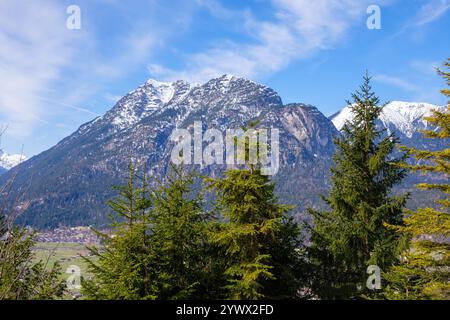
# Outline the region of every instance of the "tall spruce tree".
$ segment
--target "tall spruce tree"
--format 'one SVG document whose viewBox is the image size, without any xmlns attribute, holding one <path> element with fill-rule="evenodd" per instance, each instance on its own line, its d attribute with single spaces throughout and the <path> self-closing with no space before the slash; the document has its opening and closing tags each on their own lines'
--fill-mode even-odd
<svg viewBox="0 0 450 320">
<path fill-rule="evenodd" d="M 198 175 L 193 172 L 188 173 L 181 167 L 173 167 L 165 182 L 155 192 L 154 205 L 152 212 L 152 254 L 153 260 L 150 267 L 155 277 L 154 281 L 158 288 L 158 298 L 166 300 L 171 299 L 183 299 L 214 298 L 215 292 L 212 281 L 215 277 L 214 266 L 216 262 L 210 259 L 210 253 L 208 234 L 208 227 L 211 215 L 203 209 L 203 198 L 202 193 L 194 188 Z"/>
<path fill-rule="evenodd" d="M 212 235 L 212 240 L 223 254 L 226 259 L 224 274 L 227 281 L 225 292 L 227 298 L 236 299 L 248 299 L 253 300 L 267 298 L 275 299 L 288 298 L 296 298 L 300 285 L 299 281 L 300 255 L 298 251 L 300 245 L 299 230 L 297 224 L 286 215 L 292 207 L 287 205 L 279 204 L 274 192 L 274 185 L 267 176 L 261 174 L 260 166 L 251 164 L 244 169 L 237 169 L 227 170 L 222 178 L 208 179 L 208 188 L 216 192 L 218 213 L 223 219 L 216 226 L 216 233 Z M 245 155 L 239 155 L 248 161 L 250 142 L 246 142 Z M 251 124 L 252 129 L 256 124 Z"/>
<path fill-rule="evenodd" d="M 215 269 L 216 262 L 209 258 L 211 253 L 208 238 L 208 221 L 211 216 L 202 209 L 203 202 L 201 194 L 194 189 L 195 173 L 187 173 L 181 168 L 173 167 L 165 182 L 149 190 L 149 185 L 145 177 L 137 177 L 141 182 L 141 186 L 136 185 L 136 172 L 131 166 L 129 180 L 125 187 L 116 187 L 120 192 L 119 197 L 108 203 L 118 217 L 112 225 L 112 235 L 97 232 L 103 240 L 103 248 L 91 247 L 89 249 L 94 258 L 86 257 L 93 278 L 82 280 L 83 292 L 89 299 L 158 299 L 167 300 L 213 298 L 219 284 L 214 283 L 215 275 L 219 274 Z"/>
<path fill-rule="evenodd" d="M 394 267 L 384 275 L 388 284 L 385 290 L 385 297 L 391 299 L 450 299 L 450 202 L 448 198 L 450 191 L 450 185 L 448 181 L 450 177 L 450 148 L 436 151 L 420 150 L 405 147 L 409 154 L 413 155 L 418 165 L 405 166 L 411 170 L 432 173 L 441 177 L 447 182 L 437 183 L 426 183 L 418 185 L 419 189 L 436 190 L 446 195 L 445 199 L 437 201 L 436 208 L 421 208 L 414 212 L 409 210 L 405 214 L 405 226 L 396 228 L 401 234 L 406 234 L 410 240 L 410 248 L 403 253 L 402 263 Z M 424 137 L 432 139 L 442 139 L 448 146 L 450 141 L 450 100 L 446 112 L 434 111 L 432 116 L 424 119 L 439 129 L 430 131 L 423 131 Z M 450 72 L 438 70 L 439 73 L 446 81 L 450 88 Z M 448 88 L 441 91 L 445 96 L 450 97 L 450 91 Z M 450 69 L 450 58 L 444 65 Z"/>
<path fill-rule="evenodd" d="M 82 279 L 82 293 L 89 299 L 107 299 L 111 300 L 126 299 L 134 300 L 143 299 L 156 299 L 155 291 L 157 291 L 152 282 L 152 278 L 147 266 L 149 254 L 151 232 L 149 222 L 149 210 L 151 206 L 148 183 L 145 174 L 141 177 L 137 176 L 135 168 L 130 164 L 129 169 L 129 178 L 126 185 L 113 187 L 120 193 L 117 198 L 109 201 L 109 205 L 113 211 L 111 229 L 112 234 L 95 231 L 102 241 L 102 247 L 92 246 L 88 247 L 91 257 L 83 257 L 88 265 L 88 269 L 92 277 Z"/>
<path fill-rule="evenodd" d="M 406 201 L 407 195 L 395 197 L 390 195 L 392 187 L 400 182 L 405 175 L 405 170 L 396 166 L 403 161 L 404 156 L 394 157 L 394 150 L 398 139 L 392 134 L 388 135 L 376 128 L 375 123 L 382 110 L 379 99 L 371 89 L 370 78 L 366 73 L 363 84 L 352 96 L 353 102 L 349 102 L 354 118 L 345 124 L 341 136 L 334 139 L 337 150 L 334 156 L 334 166 L 331 170 L 332 174 L 332 186 L 329 196 L 324 199 L 331 209 L 327 211 L 308 210 L 312 217 L 311 232 L 311 244 L 307 251 L 312 268 L 310 288 L 317 297 L 325 299 L 351 299 L 363 295 L 366 291 L 367 269 L 368 265 L 378 265 L 383 271 L 396 261 L 399 235 L 384 224 L 399 225 L 402 221 L 402 211 Z"/>
</svg>

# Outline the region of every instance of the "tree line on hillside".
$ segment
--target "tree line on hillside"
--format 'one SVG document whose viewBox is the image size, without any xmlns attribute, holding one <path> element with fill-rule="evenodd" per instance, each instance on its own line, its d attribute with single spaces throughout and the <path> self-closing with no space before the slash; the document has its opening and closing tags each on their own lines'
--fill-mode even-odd
<svg viewBox="0 0 450 320">
<path fill-rule="evenodd" d="M 394 135 L 378 130 L 374 125 L 382 110 L 379 99 L 372 90 L 369 78 L 366 74 L 363 84 L 352 96 L 351 107 L 355 117 L 344 126 L 342 136 L 335 139 L 337 149 L 332 170 L 331 191 L 323 200 L 329 205 L 327 210 L 307 210 L 313 221 L 300 225 L 289 216 L 291 206 L 280 203 L 274 194 L 274 185 L 267 176 L 262 175 L 258 165 L 249 165 L 244 168 L 227 170 L 222 177 L 210 178 L 174 166 L 166 180 L 153 187 L 145 168 L 139 170 L 130 165 L 127 185 L 116 187 L 119 196 L 108 203 L 112 210 L 112 233 L 96 232 L 102 240 L 102 247 L 89 247 L 92 256 L 84 258 L 88 265 L 90 276 L 82 279 L 82 293 L 86 299 L 159 299 L 163 300 L 196 299 L 450 299 L 450 202 L 447 197 L 437 203 L 436 208 L 421 208 L 414 212 L 404 209 L 409 195 L 392 196 L 391 191 L 411 170 L 436 173 L 448 178 L 450 174 L 450 148 L 432 152 L 401 147 L 400 156 L 395 156 L 398 140 Z M 7 223 L 8 217 L 3 209 L 0 217 L 0 299 L 53 299 L 62 297 L 62 286 L 58 279 L 58 265 L 49 270 L 42 262 L 32 263 L 33 235 Z M 450 136 L 450 102 L 446 112 L 435 112 L 427 120 L 439 129 L 422 133 L 429 138 L 447 140 Z M 422 184 L 418 188 L 440 191 L 446 195 L 450 194 L 450 183 Z M 371 270 L 381 270 L 381 286 L 372 285 Z M 205 199 L 208 193 L 215 195 L 212 208 L 207 207 Z M 450 72 L 438 71 L 450 87 Z M 406 158 L 416 157 L 417 165 L 407 165 Z M 444 89 L 442 93 L 450 98 L 450 90 Z M 444 65 L 450 69 L 450 58 Z"/>
</svg>

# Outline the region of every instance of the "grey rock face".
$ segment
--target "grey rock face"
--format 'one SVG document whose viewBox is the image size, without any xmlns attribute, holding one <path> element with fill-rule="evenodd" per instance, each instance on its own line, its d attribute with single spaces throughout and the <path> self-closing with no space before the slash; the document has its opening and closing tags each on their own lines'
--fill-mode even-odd
<svg viewBox="0 0 450 320">
<path fill-rule="evenodd" d="M 107 222 L 108 209 L 104 202 L 114 194 L 110 186 L 123 183 L 126 178 L 128 163 L 132 161 L 141 165 L 145 163 L 152 177 L 163 179 L 170 166 L 170 153 L 174 144 L 168 139 L 174 128 L 190 128 L 195 121 L 202 121 L 204 128 L 216 128 L 223 132 L 227 129 L 237 129 L 251 121 L 260 120 L 259 127 L 280 129 L 280 170 L 274 179 L 280 181 L 277 192 L 284 201 L 293 201 L 301 207 L 314 201 L 310 199 L 319 192 L 326 191 L 326 177 L 333 148 L 332 137 L 338 133 L 330 120 L 312 106 L 300 104 L 283 105 L 281 99 L 274 90 L 249 80 L 228 75 L 225 75 L 201 85 L 194 85 L 181 81 L 166 83 L 150 80 L 118 101 L 116 105 L 103 116 L 83 125 L 75 132 L 52 148 L 28 160 L 1 178 L 1 183 L 17 172 L 14 194 L 24 192 L 24 186 L 30 183 L 31 187 L 23 197 L 23 202 L 28 204 L 20 222 L 41 228 L 47 228 L 61 225 L 103 225 Z M 201 167 L 205 173 L 218 174 L 225 167 Z"/>
<path fill-rule="evenodd" d="M 224 75 L 199 86 L 180 81 L 165 84 L 151 79 L 118 101 L 114 107 L 103 116 L 83 125 L 75 132 L 50 149 L 26 161 L 0 177 L 0 185 L 16 174 L 14 188 L 11 198 L 20 195 L 25 210 L 19 222 L 40 228 L 52 228 L 57 226 L 92 225 L 101 226 L 107 224 L 109 211 L 105 201 L 115 195 L 110 186 L 124 183 L 127 177 L 127 166 L 131 160 L 141 168 L 147 166 L 150 176 L 156 179 L 164 179 L 170 167 L 170 156 L 174 143 L 168 139 L 175 128 L 186 128 L 191 130 L 195 121 L 202 121 L 203 130 L 214 128 L 223 132 L 227 129 L 237 129 L 257 120 L 259 128 L 278 128 L 280 133 L 280 170 L 273 178 L 277 185 L 277 194 L 283 203 L 298 205 L 293 214 L 301 214 L 306 206 L 324 206 L 318 195 L 326 194 L 329 188 L 329 170 L 334 152 L 333 137 L 340 134 L 332 122 L 313 106 L 301 104 L 283 105 L 282 100 L 274 90 L 249 80 L 228 75 Z M 223 165 L 201 166 L 195 167 L 211 177 L 219 174 L 227 167 Z"/>
</svg>

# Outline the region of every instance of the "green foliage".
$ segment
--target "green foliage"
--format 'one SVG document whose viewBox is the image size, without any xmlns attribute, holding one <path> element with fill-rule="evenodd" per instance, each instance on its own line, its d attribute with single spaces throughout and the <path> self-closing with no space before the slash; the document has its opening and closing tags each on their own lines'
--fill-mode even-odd
<svg viewBox="0 0 450 320">
<path fill-rule="evenodd" d="M 45 300 L 57 299 L 62 297 L 64 293 L 64 286 L 62 282 L 59 278 L 61 271 L 60 265 L 56 263 L 49 268 L 48 261 L 41 261 L 35 262 L 33 248 L 35 245 L 34 234 L 25 228 L 14 226 L 14 219 L 18 214 L 7 205 L 11 188 L 15 180 L 11 178 L 5 186 L 0 187 L 1 200 L 0 207 L 0 300 L 30 300 L 34 299 Z M 18 207 L 16 203 L 13 208 Z M 0 132 L 0 138 L 1 136 L 3 132 Z"/>
<path fill-rule="evenodd" d="M 153 236 L 152 245 L 154 258 L 152 271 L 160 280 L 158 299 L 187 299 L 201 297 L 208 294 L 208 290 L 205 286 L 205 275 L 213 277 L 215 274 L 207 274 L 206 270 L 210 269 L 213 262 L 207 256 L 209 251 L 208 244 L 208 221 L 212 218 L 203 209 L 203 198 L 201 194 L 193 189 L 195 174 L 187 174 L 181 169 L 173 168 L 172 172 L 167 179 L 166 185 L 162 185 L 155 194 L 154 206 L 152 212 Z"/>
<path fill-rule="evenodd" d="M 224 252 L 227 261 L 225 273 L 228 283 L 225 287 L 228 298 L 237 299 L 286 298 L 294 298 L 298 287 L 298 283 L 295 273 L 295 269 L 299 263 L 299 256 L 296 251 L 298 243 L 298 230 L 292 221 L 286 217 L 289 206 L 279 204 L 274 194 L 274 186 L 267 177 L 262 175 L 258 169 L 251 167 L 250 169 L 236 170 L 227 170 L 223 178 L 214 179 L 208 179 L 208 188 L 217 192 L 217 207 L 219 212 L 225 220 L 217 225 L 217 233 L 213 236 L 213 240 Z M 282 247 L 282 251 L 276 251 Z"/>
<path fill-rule="evenodd" d="M 450 183 L 437 184 L 420 184 L 417 188 L 432 190 L 437 190 L 447 195 L 446 199 L 437 202 L 438 209 L 430 208 L 420 208 L 416 211 L 407 211 L 404 220 L 405 226 L 394 228 L 400 234 L 408 236 L 410 240 L 410 247 L 402 255 L 402 263 L 392 268 L 385 276 L 387 283 L 384 296 L 389 299 L 450 299 L 450 202 L 447 197 L 450 192 Z M 418 161 L 418 165 L 405 165 L 409 170 L 434 173 L 440 175 L 448 180 L 450 173 L 450 148 L 435 151 L 419 150 L 408 148 L 403 148 Z M 423 131 L 424 137 L 432 139 L 442 139 L 448 143 L 450 136 L 450 101 L 446 112 L 434 111 L 432 116 L 424 119 L 439 128 L 434 131 Z M 438 71 L 438 73 L 446 79 L 447 85 L 450 86 L 450 72 Z M 450 92 L 447 88 L 441 92 L 450 98 Z M 450 67 L 450 59 L 445 63 L 445 67 Z"/>
<path fill-rule="evenodd" d="M 125 187 L 115 187 L 121 192 L 118 198 L 110 202 L 110 206 L 115 212 L 117 217 L 112 224 L 114 235 L 100 234 L 104 243 L 102 250 L 91 246 L 90 251 L 97 259 L 85 258 L 89 265 L 90 272 L 95 276 L 91 279 L 83 279 L 83 293 L 90 299 L 192 299 L 212 293 L 207 282 L 214 278 L 214 271 L 208 280 L 205 279 L 206 272 L 214 269 L 214 262 L 208 259 L 208 225 L 209 215 L 202 210 L 202 197 L 192 189 L 195 175 L 184 173 L 182 169 L 173 168 L 165 184 L 150 191 L 145 177 L 140 177 L 141 187 L 136 187 L 136 174 L 134 168 L 130 166 L 130 175 L 128 183 Z"/>
<path fill-rule="evenodd" d="M 87 247 L 94 259 L 86 257 L 84 258 L 88 265 L 88 269 L 93 276 L 93 279 L 82 279 L 82 292 L 88 299 L 156 299 L 154 293 L 155 289 L 152 285 L 150 275 L 146 263 L 149 258 L 149 244 L 151 236 L 148 231 L 149 225 L 149 211 L 151 204 L 148 198 L 148 185 L 145 175 L 140 178 L 140 187 L 135 186 L 137 177 L 134 167 L 130 165 L 129 170 L 129 179 L 126 186 L 114 187 L 120 193 L 116 199 L 109 201 L 109 205 L 116 215 L 111 215 L 113 235 L 96 231 L 103 243 L 102 248 L 94 247 Z"/>
<path fill-rule="evenodd" d="M 404 157 L 394 158 L 393 153 L 397 140 L 395 136 L 386 134 L 375 128 L 375 121 L 383 110 L 379 105 L 379 98 L 371 91 L 370 78 L 366 75 L 362 86 L 352 95 L 353 103 L 348 102 L 354 115 L 354 119 L 344 125 L 342 137 L 335 138 L 337 151 L 333 158 L 335 165 L 332 169 L 332 188 L 328 197 L 324 199 L 330 207 L 329 211 L 308 210 L 313 218 L 311 228 L 311 245 L 308 249 L 309 260 L 312 266 L 310 286 L 316 296 L 326 299 L 342 299 L 355 298 L 364 294 L 367 276 L 366 272 L 368 265 L 377 265 L 382 269 L 386 269 L 396 261 L 400 236 L 384 224 L 397 225 L 401 224 L 402 212 L 407 196 L 392 197 L 390 193 L 393 186 L 399 183 L 405 177 L 405 170 L 396 166 L 403 161 Z"/>
<path fill-rule="evenodd" d="M 4 224 L 0 236 L 0 300 L 50 300 L 60 298 L 64 295 L 64 284 L 59 278 L 61 271 L 59 264 L 55 264 L 49 269 L 44 261 L 33 262 L 33 248 L 35 244 L 33 234 L 29 234 L 26 229 L 17 227 L 8 228 Z"/>
</svg>

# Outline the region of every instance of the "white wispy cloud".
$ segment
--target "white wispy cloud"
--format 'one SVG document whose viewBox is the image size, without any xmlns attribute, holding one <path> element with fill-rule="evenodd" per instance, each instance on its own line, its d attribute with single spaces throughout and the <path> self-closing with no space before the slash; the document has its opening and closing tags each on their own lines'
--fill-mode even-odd
<svg viewBox="0 0 450 320">
<path fill-rule="evenodd" d="M 375 81 L 399 88 L 403 90 L 411 92 L 415 92 L 419 90 L 419 87 L 415 84 L 402 78 L 395 76 L 383 74 L 379 74 L 373 77 L 374 82 Z"/>
<path fill-rule="evenodd" d="M 383 74 L 378 74 L 372 78 L 373 80 L 379 83 L 398 89 L 406 93 L 409 98 L 414 101 L 438 104 L 443 103 L 443 97 L 440 93 L 440 89 L 439 85 L 438 77 L 430 77 L 431 74 L 437 72 L 433 69 L 434 63 L 423 61 L 418 61 L 414 60 L 410 64 L 416 71 L 416 75 L 412 77 Z"/>
<path fill-rule="evenodd" d="M 450 9 L 450 0 L 429 0 L 424 4 L 423 4 L 412 18 L 407 21 L 399 31 L 394 34 L 391 38 L 395 38 L 403 34 L 409 30 L 422 27 L 426 25 L 436 21 L 443 17 Z"/>
<path fill-rule="evenodd" d="M 154 64 L 149 66 L 149 70 L 152 76 L 166 80 L 183 79 L 199 82 L 224 73 L 229 73 L 252 78 L 256 78 L 279 71 L 295 60 L 307 57 L 319 50 L 332 48 L 344 40 L 351 26 L 358 21 L 363 22 L 366 16 L 365 12 L 371 1 L 361 0 L 273 0 L 274 15 L 271 21 L 258 20 L 247 10 L 233 12 L 223 7 L 219 2 L 199 0 L 197 2 L 209 9 L 212 15 L 228 19 L 237 19 L 243 30 L 254 40 L 250 42 L 240 43 L 229 41 L 223 41 L 219 44 L 204 51 L 192 55 L 187 59 L 185 68 L 178 70 L 172 70 L 163 66 Z"/>
<path fill-rule="evenodd" d="M 104 4 L 126 15 L 126 28 L 113 35 L 107 51 L 102 42 L 104 33 L 97 28 L 94 21 L 89 21 L 90 4 L 80 0 L 82 24 L 81 30 L 67 30 L 66 25 L 67 15 L 66 10 L 67 4 L 52 0 L 30 1 L 2 0 L 0 6 L 0 124 L 8 124 L 8 136 L 17 140 L 23 140 L 33 135 L 35 129 L 43 124 L 51 126 L 55 117 L 59 116 L 60 120 L 73 124 L 71 114 L 76 115 L 81 122 L 99 114 L 85 105 L 83 101 L 89 101 L 111 83 L 126 76 L 150 60 L 156 48 L 160 47 L 173 30 L 157 23 L 162 19 L 149 19 L 150 14 L 157 14 L 152 9 L 153 1 L 149 1 L 142 6 L 142 11 L 149 11 L 147 15 L 133 16 L 135 12 L 126 12 L 127 5 L 122 2 L 110 0 L 103 0 Z M 187 23 L 182 17 L 190 14 L 186 11 L 172 15 L 182 23 Z M 180 26 L 174 23 L 174 28 Z"/>
<path fill-rule="evenodd" d="M 440 18 L 445 15 L 448 10 L 450 10 L 450 0 L 432 0 L 422 6 L 417 15 L 415 21 L 415 25 L 418 26 L 424 25 L 432 22 Z"/>
<path fill-rule="evenodd" d="M 424 75 L 436 75 L 436 69 L 441 66 L 442 62 L 440 61 L 417 60 L 416 60 L 412 60 L 409 64 L 414 70 L 423 74 Z"/>
<path fill-rule="evenodd" d="M 10 0 L 0 1 L 0 91 L 0 113 L 3 122 L 9 123 L 9 135 L 27 135 L 32 131 L 33 123 L 37 121 L 44 121 L 44 105 L 35 99 L 36 95 L 45 94 L 51 82 L 58 79 L 62 67 L 70 62 L 73 53 L 69 45 L 73 38 L 65 27 L 66 19 L 65 10 L 47 1 L 40 1 L 38 5 L 31 5 L 27 2 Z M 45 17 L 36 13 L 44 11 Z"/>
<path fill-rule="evenodd" d="M 97 113 L 85 108 L 77 106 L 71 104 L 48 98 L 39 96 L 35 96 L 35 98 L 41 101 L 46 102 L 52 104 L 54 104 L 80 112 L 85 113 L 92 116 L 99 116 L 101 115 Z"/>
</svg>

